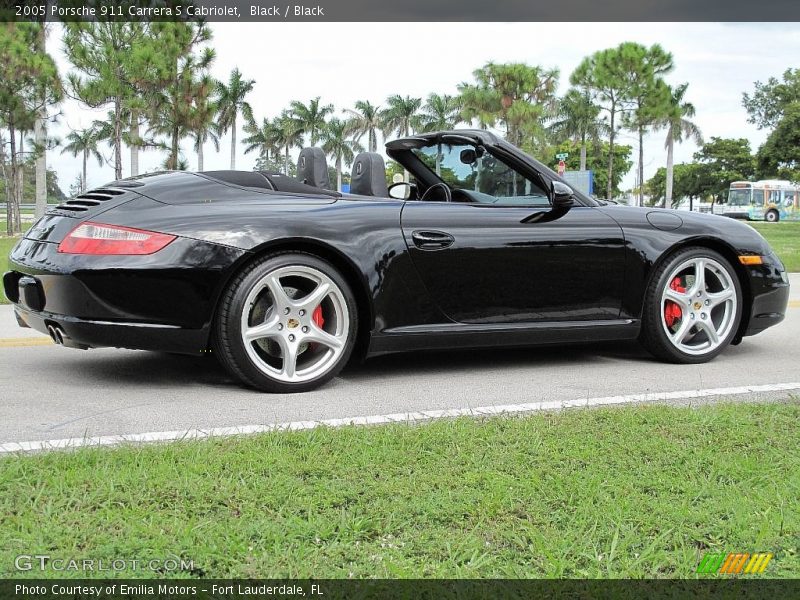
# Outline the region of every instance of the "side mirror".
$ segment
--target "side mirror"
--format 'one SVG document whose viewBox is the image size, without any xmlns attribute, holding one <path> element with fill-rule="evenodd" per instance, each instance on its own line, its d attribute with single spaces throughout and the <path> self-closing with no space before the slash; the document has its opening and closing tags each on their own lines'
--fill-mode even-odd
<svg viewBox="0 0 800 600">
<path fill-rule="evenodd" d="M 464 164 L 469 165 L 473 164 L 477 161 L 478 157 L 477 152 L 471 148 L 461 150 L 460 155 L 460 162 Z"/>
<path fill-rule="evenodd" d="M 552 211 L 561 210 L 564 212 L 568 211 L 574 204 L 574 191 L 565 183 L 558 181 L 554 181 L 551 186 L 552 207 Z"/>
<path fill-rule="evenodd" d="M 552 221 L 560 218 L 566 214 L 574 205 L 574 192 L 571 187 L 564 183 L 559 181 L 554 181 L 551 185 L 550 195 L 552 202 L 551 207 L 549 211 L 540 211 L 528 216 L 521 221 L 523 223 L 542 223 Z"/>
</svg>

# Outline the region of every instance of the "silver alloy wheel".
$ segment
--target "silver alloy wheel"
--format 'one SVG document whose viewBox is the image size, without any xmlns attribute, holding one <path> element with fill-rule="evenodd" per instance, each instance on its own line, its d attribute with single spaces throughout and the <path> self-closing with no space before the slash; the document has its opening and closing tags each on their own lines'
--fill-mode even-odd
<svg viewBox="0 0 800 600">
<path fill-rule="evenodd" d="M 293 383 L 309 381 L 324 374 L 335 365 L 345 349 L 349 332 L 349 312 L 343 292 L 331 278 L 313 267 L 298 265 L 279 268 L 263 276 L 248 294 L 241 317 L 241 335 L 248 355 L 257 368 L 269 376 L 282 382 Z M 318 308 L 324 316 L 324 323 L 320 327 L 314 315 Z M 272 353 L 267 348 L 275 348 Z"/>
<path fill-rule="evenodd" d="M 703 355 L 715 350 L 726 340 L 734 325 L 738 300 L 732 274 L 716 260 L 704 257 L 694 257 L 683 262 L 671 271 L 661 298 L 660 311 L 662 325 L 668 338 L 675 348 L 684 353 L 691 355 Z M 666 314 L 668 303 L 677 305 L 680 309 L 680 317 L 670 324 Z M 682 282 L 683 291 L 673 288 L 671 283 L 677 279 Z"/>
</svg>

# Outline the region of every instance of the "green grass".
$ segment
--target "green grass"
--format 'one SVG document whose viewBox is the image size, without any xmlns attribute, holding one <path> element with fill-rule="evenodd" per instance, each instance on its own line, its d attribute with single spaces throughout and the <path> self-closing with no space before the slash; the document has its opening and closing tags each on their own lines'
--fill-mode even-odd
<svg viewBox="0 0 800 600">
<path fill-rule="evenodd" d="M 18 238 L 14 237 L 0 236 L 0 275 L 9 269 L 8 260 L 8 256 L 12 248 L 17 242 Z M 0 294 L 0 304 L 4 304 L 9 302 L 1 291 Z M 1 227 L 0 231 L 4 231 Z"/>
<path fill-rule="evenodd" d="M 193 560 L 197 577 L 692 577 L 704 551 L 774 551 L 766 576 L 800 577 L 800 453 L 800 401 L 783 404 L 721 404 L 690 408 L 646 406 L 540 414 L 522 418 L 462 419 L 424 424 L 316 430 L 169 444 L 11 456 L 0 460 L 0 576 L 33 574 L 13 573 L 13 558 L 20 554 L 46 553 L 53 557 L 146 559 L 175 556 Z M 79 576 L 68 570 L 57 575 Z"/>
<path fill-rule="evenodd" d="M 781 222 L 775 223 L 755 222 L 748 223 L 765 237 L 790 272 L 800 272 L 800 222 Z"/>
<path fill-rule="evenodd" d="M 0 275 L 9 269 L 8 260 L 9 253 L 19 238 L 5 235 L 7 222 L 5 221 L 0 221 Z M 4 294 L 0 290 L 0 304 L 8 304 L 8 301 Z M 23 230 L 26 231 L 33 224 L 29 222 L 22 223 Z"/>
</svg>

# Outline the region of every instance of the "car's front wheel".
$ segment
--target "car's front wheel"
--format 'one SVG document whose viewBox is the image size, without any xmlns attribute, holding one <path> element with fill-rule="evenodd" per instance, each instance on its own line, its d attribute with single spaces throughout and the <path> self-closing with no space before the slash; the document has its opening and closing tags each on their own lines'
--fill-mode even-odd
<svg viewBox="0 0 800 600">
<path fill-rule="evenodd" d="M 353 349 L 357 327 L 357 311 L 354 297 L 345 280 L 330 264 L 314 256 L 300 253 L 286 253 L 266 257 L 252 264 L 236 277 L 223 295 L 215 322 L 214 350 L 226 370 L 247 385 L 268 392 L 298 392 L 311 390 L 325 383 L 335 376 L 346 363 Z"/>
<path fill-rule="evenodd" d="M 739 280 L 731 264 L 721 254 L 706 248 L 695 247 L 677 252 L 663 263 L 654 274 L 646 294 L 641 339 L 644 346 L 656 357 L 672 362 L 685 363 L 701 363 L 712 359 L 725 349 L 736 334 L 742 312 L 742 295 Z"/>
</svg>

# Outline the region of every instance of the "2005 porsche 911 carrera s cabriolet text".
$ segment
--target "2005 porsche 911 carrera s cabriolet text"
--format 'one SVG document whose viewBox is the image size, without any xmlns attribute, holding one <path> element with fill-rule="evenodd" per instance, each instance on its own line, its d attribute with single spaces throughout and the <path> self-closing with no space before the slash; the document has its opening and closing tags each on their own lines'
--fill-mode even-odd
<svg viewBox="0 0 800 600">
<path fill-rule="evenodd" d="M 388 185 L 382 156 L 365 152 L 355 158 L 349 194 L 330 191 L 324 152 L 310 147 L 300 153 L 297 179 L 270 172 L 170 172 L 117 181 L 74 198 L 48 211 L 13 249 L 3 283 L 20 325 L 48 333 L 56 343 L 75 348 L 118 347 L 184 353 L 213 353 L 233 376 L 252 388 L 274 392 L 309 391 L 334 377 L 350 358 L 411 350 L 514 346 L 638 338 L 655 357 L 677 363 L 700 363 L 714 358 L 728 346 L 783 320 L 790 287 L 785 269 L 764 239 L 748 225 L 719 216 L 605 204 L 573 190 L 550 169 L 488 131 L 460 130 L 409 137 L 387 143 L 386 153 L 410 173 L 411 181 Z"/>
</svg>

